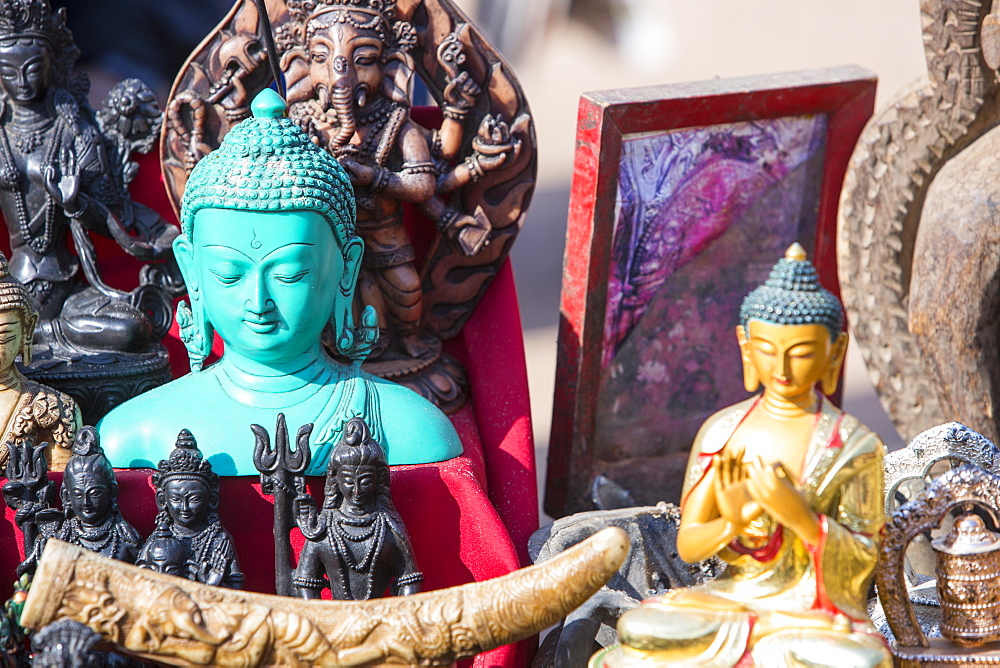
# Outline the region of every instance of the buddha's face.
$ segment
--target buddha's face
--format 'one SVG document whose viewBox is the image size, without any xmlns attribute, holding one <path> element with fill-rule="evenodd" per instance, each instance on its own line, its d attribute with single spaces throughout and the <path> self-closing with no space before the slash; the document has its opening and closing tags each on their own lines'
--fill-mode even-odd
<svg viewBox="0 0 1000 668">
<path fill-rule="evenodd" d="M 378 490 L 378 471 L 375 465 L 366 464 L 358 466 L 344 465 L 337 470 L 337 483 L 344 498 L 343 510 L 354 515 L 363 515 L 374 511 Z"/>
<path fill-rule="evenodd" d="M 163 495 L 163 503 L 167 512 L 175 524 L 190 530 L 199 530 L 206 526 L 212 503 L 211 493 L 205 484 L 198 480 L 180 478 L 168 480 L 164 486 Z"/>
<path fill-rule="evenodd" d="M 11 101 L 16 104 L 25 104 L 42 100 L 50 86 L 51 64 L 51 57 L 47 48 L 40 42 L 30 39 L 0 40 L 0 87 Z"/>
<path fill-rule="evenodd" d="M 831 341 L 830 331 L 822 324 L 786 325 L 751 319 L 746 326 L 745 337 L 740 340 L 744 358 L 749 361 L 766 390 L 784 398 L 793 399 L 810 392 L 831 370 L 837 375 L 846 347 L 846 334 Z"/>
<path fill-rule="evenodd" d="M 12 367 L 18 354 L 22 351 L 24 340 L 24 326 L 20 310 L 12 310 L 0 312 L 0 371 L 4 371 Z"/>
<path fill-rule="evenodd" d="M 85 469 L 81 471 L 67 469 L 61 493 L 64 506 L 69 506 L 74 514 L 85 524 L 97 524 L 104 520 L 111 511 L 114 498 L 113 488 L 103 474 Z"/>
<path fill-rule="evenodd" d="M 339 22 L 340 11 L 322 15 L 310 24 L 311 37 L 308 43 L 309 73 L 322 99 L 326 93 L 325 86 L 332 86 L 333 98 L 332 103 L 336 103 L 338 90 L 344 99 L 350 99 L 360 110 L 373 100 L 382 83 L 384 72 L 383 52 L 385 47 L 377 30 L 356 27 L 349 22 Z M 373 16 L 365 12 L 351 11 L 359 25 L 365 25 L 373 20 Z"/>
<path fill-rule="evenodd" d="M 360 264 L 362 245 L 354 238 L 343 254 L 338 246 L 331 227 L 320 214 L 312 211 L 271 212 L 251 212 L 222 209 L 203 209 L 196 214 L 192 240 L 182 234 L 174 243 L 176 256 L 189 290 L 196 292 L 210 321 L 226 344 L 226 354 L 233 352 L 260 363 L 278 363 L 292 360 L 319 345 L 321 333 L 335 308 L 349 309 Z"/>
</svg>

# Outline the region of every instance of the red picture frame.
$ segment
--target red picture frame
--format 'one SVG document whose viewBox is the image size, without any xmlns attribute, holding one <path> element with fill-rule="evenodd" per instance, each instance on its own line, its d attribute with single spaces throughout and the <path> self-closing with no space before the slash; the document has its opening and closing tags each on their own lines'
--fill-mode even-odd
<svg viewBox="0 0 1000 668">
<path fill-rule="evenodd" d="M 620 208 L 619 178 L 624 142 L 637 133 L 660 133 L 691 128 L 707 128 L 790 117 L 825 116 L 825 133 L 815 213 L 815 245 L 807 249 L 825 286 L 839 296 L 836 265 L 836 220 L 842 183 L 855 143 L 874 109 L 876 75 L 856 65 L 788 73 L 589 93 L 581 96 L 563 273 L 556 383 L 546 485 L 545 510 L 554 517 L 592 508 L 590 496 L 594 471 L 594 439 L 605 348 L 605 325 L 613 241 Z M 733 377 L 732 383 L 742 386 L 741 378 Z"/>
</svg>

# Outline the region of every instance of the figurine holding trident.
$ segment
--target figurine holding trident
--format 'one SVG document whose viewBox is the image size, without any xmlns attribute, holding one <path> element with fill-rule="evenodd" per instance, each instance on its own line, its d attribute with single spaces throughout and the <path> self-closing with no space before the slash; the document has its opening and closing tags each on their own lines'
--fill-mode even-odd
<svg viewBox="0 0 1000 668">
<path fill-rule="evenodd" d="M 308 440 L 314 425 L 310 423 L 299 428 L 296 439 L 296 447 L 294 451 L 290 449 L 285 414 L 278 413 L 275 434 L 275 448 L 271 448 L 269 435 L 265 428 L 257 424 L 250 425 L 256 440 L 253 463 L 260 472 L 262 493 L 274 496 L 275 586 L 277 595 L 293 596 L 292 585 L 291 547 L 288 533 L 293 529 L 292 500 L 304 486 L 303 474 L 309 466 L 311 457 Z"/>
</svg>

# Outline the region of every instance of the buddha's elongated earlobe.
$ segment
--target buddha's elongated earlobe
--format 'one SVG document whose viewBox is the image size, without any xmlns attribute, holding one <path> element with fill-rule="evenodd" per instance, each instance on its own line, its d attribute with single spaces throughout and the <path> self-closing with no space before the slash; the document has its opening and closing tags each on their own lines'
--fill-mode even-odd
<svg viewBox="0 0 1000 668">
<path fill-rule="evenodd" d="M 202 371 L 204 360 L 210 355 L 214 337 L 214 329 L 207 317 L 200 292 L 200 285 L 195 265 L 194 248 L 187 234 L 181 234 L 173 242 L 174 255 L 188 290 L 190 304 L 182 301 L 177 304 L 176 315 L 180 337 L 188 353 L 191 371 Z"/>
<path fill-rule="evenodd" d="M 736 327 L 736 333 L 741 353 L 745 389 L 749 392 L 754 392 L 760 387 L 760 378 L 750 356 L 750 345 L 746 330 L 741 324 Z"/>
<path fill-rule="evenodd" d="M 191 300 L 191 305 L 183 301 L 178 303 L 176 314 L 179 327 L 179 335 L 188 353 L 191 372 L 202 371 L 204 360 L 210 355 L 214 338 L 214 329 L 208 319 L 200 302 L 196 297 L 197 292 L 191 292 L 189 296 Z"/>
<path fill-rule="evenodd" d="M 22 364 L 26 367 L 31 364 L 32 356 L 32 342 L 38 318 L 37 313 L 25 314 L 23 321 L 22 333 L 23 337 L 20 351 L 22 359 Z"/>
<path fill-rule="evenodd" d="M 829 364 L 821 379 L 821 388 L 824 394 L 831 395 L 836 391 L 839 383 L 840 374 L 847 351 L 849 336 L 846 332 L 841 332 L 833 343 L 831 348 Z"/>
<path fill-rule="evenodd" d="M 350 308 L 342 311 L 339 318 L 336 313 L 331 319 L 331 325 L 334 331 L 338 333 L 336 343 L 337 354 L 352 360 L 356 365 L 360 365 L 368 356 L 379 336 L 377 315 L 373 306 L 367 305 L 362 312 L 360 325 L 355 328 L 353 316 Z"/>
<path fill-rule="evenodd" d="M 330 321 L 332 329 L 336 337 L 336 346 L 338 354 L 356 361 L 366 357 L 377 337 L 377 317 L 372 306 L 366 306 L 362 314 L 360 327 L 355 328 L 353 314 L 353 302 L 364 249 L 363 243 L 356 235 L 346 242 L 343 249 L 344 269 L 339 282 L 339 294 L 336 299 Z M 375 331 L 374 340 L 370 331 L 373 327 Z"/>
<path fill-rule="evenodd" d="M 349 357 L 350 353 L 354 346 L 353 294 L 342 291 L 336 298 L 330 318 L 330 325 L 336 339 L 335 343 L 337 352 L 344 357 Z"/>
</svg>

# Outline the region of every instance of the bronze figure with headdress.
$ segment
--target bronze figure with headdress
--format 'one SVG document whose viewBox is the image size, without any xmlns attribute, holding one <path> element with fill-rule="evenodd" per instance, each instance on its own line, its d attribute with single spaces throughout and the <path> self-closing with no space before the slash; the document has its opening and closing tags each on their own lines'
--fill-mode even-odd
<svg viewBox="0 0 1000 668">
<path fill-rule="evenodd" d="M 182 553 L 186 557 L 187 567 L 183 575 L 189 579 L 207 584 L 240 589 L 244 580 L 231 535 L 222 525 L 218 516 L 219 496 L 219 477 L 213 470 L 211 463 L 204 459 L 191 432 L 185 429 L 178 434 L 175 446 L 169 457 L 160 461 L 152 479 L 156 494 L 158 529 L 147 541 L 139 555 L 140 563 L 161 571 L 168 563 L 175 569 Z"/>
</svg>

